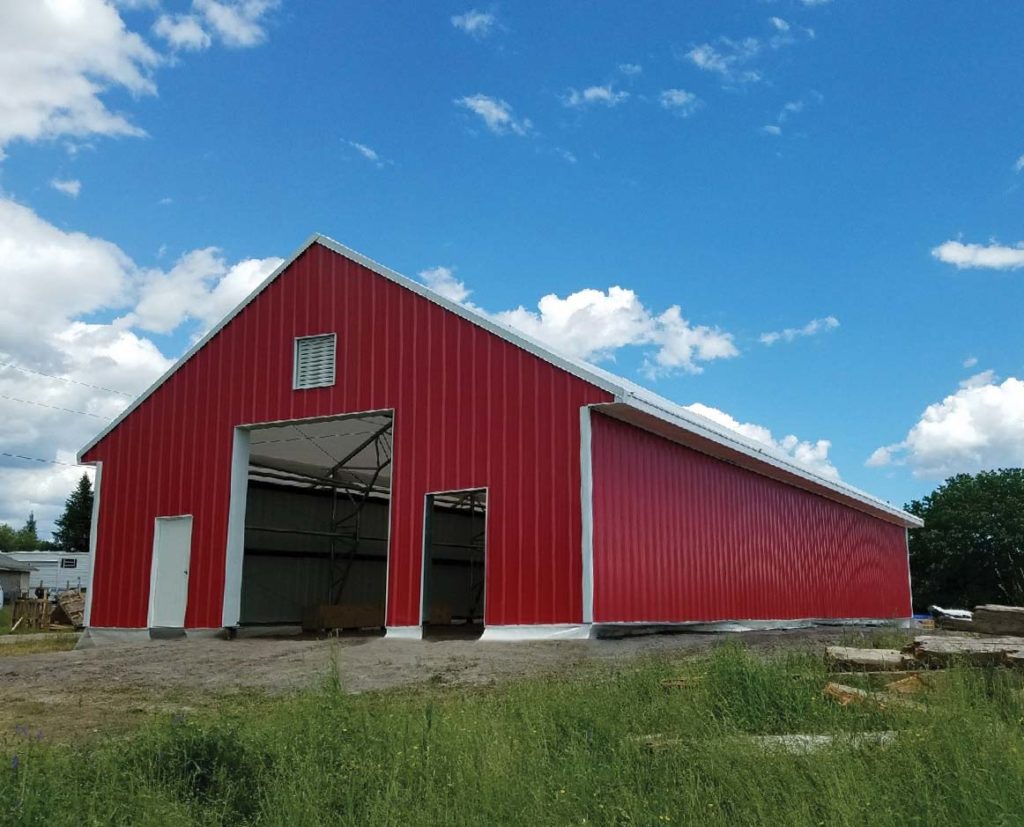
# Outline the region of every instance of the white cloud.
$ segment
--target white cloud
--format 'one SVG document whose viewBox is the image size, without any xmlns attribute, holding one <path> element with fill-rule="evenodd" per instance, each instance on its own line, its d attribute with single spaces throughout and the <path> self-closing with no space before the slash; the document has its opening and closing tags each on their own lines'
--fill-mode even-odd
<svg viewBox="0 0 1024 827">
<path fill-rule="evenodd" d="M 452 26 L 477 39 L 483 39 L 492 33 L 497 23 L 496 16 L 492 13 L 482 12 L 476 9 L 472 9 L 462 14 L 450 17 Z"/>
<path fill-rule="evenodd" d="M 972 356 L 965 359 L 962 364 L 964 368 L 972 368 L 978 364 L 978 358 L 973 356 Z"/>
<path fill-rule="evenodd" d="M 420 271 L 419 276 L 421 281 L 440 295 L 452 301 L 459 303 L 464 303 L 471 293 L 464 283 L 456 279 L 454 273 L 454 268 L 442 266 L 437 266 Z"/>
<path fill-rule="evenodd" d="M 385 159 L 375 150 L 367 145 L 355 141 L 347 140 L 344 142 L 354 149 L 365 159 L 369 161 L 379 168 L 382 168 L 391 163 Z"/>
<path fill-rule="evenodd" d="M 119 89 L 137 96 L 156 92 L 150 74 L 160 61 L 158 54 L 137 34 L 127 30 L 116 8 L 103 0 L 65 0 L 61 2 L 4 2 L 0 30 L 0 152 L 14 140 L 35 140 L 62 136 L 117 135 L 140 135 L 145 133 L 122 115 L 108 109 L 101 98 L 108 89 Z"/>
<path fill-rule="evenodd" d="M 251 47 L 262 43 L 266 38 L 266 31 L 263 24 L 265 16 L 278 5 L 278 0 L 193 0 L 193 7 L 196 13 L 202 16 L 207 28 L 217 35 L 225 45 L 233 47 Z"/>
<path fill-rule="evenodd" d="M 1004 270 L 1024 267 L 1024 242 L 1012 247 L 991 242 L 987 245 L 970 244 L 949 240 L 931 250 L 931 255 L 938 260 L 955 266 L 959 269 L 995 269 Z"/>
<path fill-rule="evenodd" d="M 603 105 L 609 107 L 615 107 L 629 98 L 629 92 L 613 90 L 611 84 L 600 86 L 591 86 L 580 91 L 571 87 L 563 99 L 564 106 L 576 108 L 591 105 Z"/>
<path fill-rule="evenodd" d="M 575 154 L 568 150 L 563 148 L 557 148 L 553 151 L 560 157 L 568 163 L 572 164 L 576 164 L 578 160 Z"/>
<path fill-rule="evenodd" d="M 812 442 L 800 439 L 794 435 L 788 435 L 779 440 L 775 439 L 769 429 L 753 423 L 741 423 L 730 415 L 716 408 L 699 403 L 686 406 L 686 409 L 740 434 L 746 438 L 765 445 L 798 464 L 830 480 L 839 480 L 839 473 L 827 457 L 832 443 L 823 439 Z"/>
<path fill-rule="evenodd" d="M 546 343 L 556 350 L 573 357 L 595 361 L 613 359 L 616 351 L 624 347 L 646 347 L 644 371 L 652 377 L 680 371 L 699 374 L 703 369 L 699 363 L 738 355 L 732 335 L 717 328 L 692 325 L 684 319 L 678 306 L 673 306 L 656 315 L 646 308 L 632 290 L 614 286 L 605 291 L 585 288 L 562 298 L 552 293 L 539 299 L 537 312 L 521 307 L 492 314 L 497 321 L 518 329 Z"/>
<path fill-rule="evenodd" d="M 1024 381 L 1010 376 L 1000 384 L 990 370 L 962 382 L 958 390 L 941 401 L 928 406 L 903 441 L 876 449 L 865 463 L 873 467 L 907 463 L 916 477 L 940 478 L 956 473 L 971 473 L 983 470 L 1024 465 Z"/>
<path fill-rule="evenodd" d="M 250 259 L 228 265 L 212 248 L 184 254 L 170 271 L 142 270 L 115 245 L 98 238 L 57 228 L 23 205 L 0 197 L 0 281 L 4 286 L 4 301 L 0 303 L 0 444 L 5 452 L 72 464 L 75 452 L 107 422 L 170 366 L 172 360 L 139 330 L 170 331 L 185 323 L 208 328 L 262 281 L 281 259 Z M 0 521 L 22 522 L 33 509 L 45 534 L 83 469 L 0 457 Z M 125 314 L 111 322 L 95 321 L 97 314 L 109 316 L 121 309 Z"/>
<path fill-rule="evenodd" d="M 678 88 L 671 88 L 660 91 L 659 102 L 662 107 L 682 117 L 688 117 L 700 108 L 702 101 L 694 93 Z"/>
<path fill-rule="evenodd" d="M 1015 163 L 1014 168 L 1015 172 L 1021 173 L 1020 172 L 1024 171 L 1024 154 L 1022 154 Z"/>
<path fill-rule="evenodd" d="M 633 63 L 621 63 L 618 67 L 619 71 L 624 75 L 628 77 L 635 77 L 643 73 L 643 68 L 641 65 Z"/>
<path fill-rule="evenodd" d="M 829 4 L 832 0 L 801 0 L 802 4 L 806 7 L 810 7 L 823 6 Z"/>
<path fill-rule="evenodd" d="M 778 136 L 782 134 L 782 130 L 780 126 L 773 124 L 769 124 L 761 127 L 760 130 L 762 132 L 774 136 Z"/>
<path fill-rule="evenodd" d="M 686 53 L 685 57 L 699 69 L 719 75 L 722 79 L 731 83 L 750 83 L 760 81 L 762 76 L 757 70 L 743 68 L 761 52 L 762 46 L 757 38 L 749 37 L 738 41 L 727 38 L 720 38 L 717 42 L 717 46 L 707 43 L 699 44 Z"/>
<path fill-rule="evenodd" d="M 776 30 L 782 32 L 788 32 L 791 28 L 789 23 L 783 19 L 775 16 L 771 17 L 769 21 Z"/>
<path fill-rule="evenodd" d="M 122 324 L 157 333 L 169 333 L 188 321 L 199 322 L 198 335 L 208 329 L 232 309 L 282 263 L 282 259 L 275 258 L 243 260 L 232 266 L 228 265 L 217 248 L 210 247 L 191 251 L 181 256 L 169 271 L 151 270 L 141 273 L 137 304 L 133 311 L 117 321 Z"/>
<path fill-rule="evenodd" d="M 770 346 L 780 341 L 791 342 L 798 338 L 812 336 L 838 328 L 840 324 L 836 317 L 830 315 L 825 317 L 812 320 L 800 328 L 787 328 L 783 330 L 764 333 L 759 337 L 760 342 Z"/>
<path fill-rule="evenodd" d="M 492 132 L 499 135 L 511 133 L 522 136 L 528 134 L 533 126 L 529 119 L 518 119 L 512 115 L 512 107 L 505 101 L 478 93 L 455 100 L 455 104 L 472 112 L 481 118 L 488 129 Z"/>
<path fill-rule="evenodd" d="M 57 179 L 55 178 L 50 180 L 50 186 L 54 189 L 72 198 L 77 198 L 81 190 L 81 181 L 74 179 Z"/>
<path fill-rule="evenodd" d="M 195 51 L 206 49 L 211 45 L 212 39 L 210 35 L 203 27 L 198 17 L 192 14 L 178 15 L 163 14 L 157 20 L 153 27 L 154 34 L 165 40 L 172 49 Z"/>
</svg>

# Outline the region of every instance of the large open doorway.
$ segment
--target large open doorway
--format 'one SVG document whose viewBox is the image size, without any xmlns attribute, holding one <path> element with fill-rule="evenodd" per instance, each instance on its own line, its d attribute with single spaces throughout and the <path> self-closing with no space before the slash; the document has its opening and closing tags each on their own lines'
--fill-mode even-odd
<svg viewBox="0 0 1024 827">
<path fill-rule="evenodd" d="M 380 411 L 260 426 L 249 429 L 249 458 L 239 623 L 244 626 L 299 626 L 308 631 L 382 629 L 385 615 L 393 435 L 393 412 Z"/>
<path fill-rule="evenodd" d="M 425 634 L 436 636 L 456 636 L 479 637 L 483 630 L 484 616 L 486 545 L 486 489 L 429 493 L 426 500 L 423 571 L 422 621 Z"/>
</svg>

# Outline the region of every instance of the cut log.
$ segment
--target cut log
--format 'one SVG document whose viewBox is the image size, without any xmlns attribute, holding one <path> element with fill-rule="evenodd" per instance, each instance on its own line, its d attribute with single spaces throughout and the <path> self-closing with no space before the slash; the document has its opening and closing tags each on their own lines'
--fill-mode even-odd
<svg viewBox="0 0 1024 827">
<path fill-rule="evenodd" d="M 916 694 L 923 691 L 928 685 L 927 681 L 923 678 L 920 673 L 914 673 L 888 683 L 883 689 L 887 692 L 897 693 L 901 695 Z"/>
<path fill-rule="evenodd" d="M 912 668 L 916 665 L 913 655 L 891 649 L 875 649 L 831 646 L 826 649 L 826 658 L 832 671 L 861 669 L 867 671 L 899 671 Z"/>
<path fill-rule="evenodd" d="M 995 666 L 1009 664 L 1011 653 L 1024 652 L 1024 637 L 1011 636 L 993 637 L 950 636 L 923 636 L 916 638 L 908 649 L 919 660 L 925 663 L 944 666 L 959 663 L 977 666 Z"/>
<path fill-rule="evenodd" d="M 1024 636 L 1024 607 L 1006 606 L 990 604 L 976 607 L 973 615 L 972 630 L 987 634 Z"/>
</svg>

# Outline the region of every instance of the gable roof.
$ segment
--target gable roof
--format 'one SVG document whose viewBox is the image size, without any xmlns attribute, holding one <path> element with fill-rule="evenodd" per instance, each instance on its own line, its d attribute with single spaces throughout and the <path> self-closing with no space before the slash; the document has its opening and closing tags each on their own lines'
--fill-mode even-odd
<svg viewBox="0 0 1024 827">
<path fill-rule="evenodd" d="M 923 526 L 921 519 L 845 483 L 828 479 L 770 447 L 754 441 L 624 378 L 582 361 L 560 354 L 533 338 L 499 322 L 480 311 L 449 300 L 422 284 L 398 273 L 324 235 L 314 234 L 215 326 L 192 346 L 178 361 L 79 452 L 78 461 L 108 435 L 265 289 L 314 244 L 320 245 L 415 293 L 528 352 L 611 394 L 616 402 L 723 448 L 730 453 L 748 458 L 781 471 L 786 479 L 825 496 L 864 508 L 891 521 L 910 527 Z"/>
</svg>

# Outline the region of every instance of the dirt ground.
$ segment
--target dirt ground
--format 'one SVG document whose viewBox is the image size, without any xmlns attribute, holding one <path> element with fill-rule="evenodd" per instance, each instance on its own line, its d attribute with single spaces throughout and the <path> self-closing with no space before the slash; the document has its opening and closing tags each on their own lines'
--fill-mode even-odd
<svg viewBox="0 0 1024 827">
<path fill-rule="evenodd" d="M 565 671 L 585 665 L 659 653 L 671 656 L 696 654 L 737 636 L 749 646 L 765 650 L 793 647 L 823 648 L 827 644 L 859 634 L 849 629 L 827 627 L 795 630 L 748 632 L 740 634 L 679 634 L 582 641 L 511 643 L 464 640 L 408 641 L 361 637 L 326 640 L 287 638 L 247 638 L 232 640 L 168 640 L 126 645 L 109 645 L 79 650 L 0 657 L 0 739 L 19 725 L 43 731 L 48 739 L 66 741 L 92 733 L 129 729 L 153 714 L 210 708 L 231 695 L 273 694 L 309 688 L 336 669 L 348 691 L 361 692 L 429 682 L 451 685 L 489 683 L 526 675 Z"/>
</svg>

